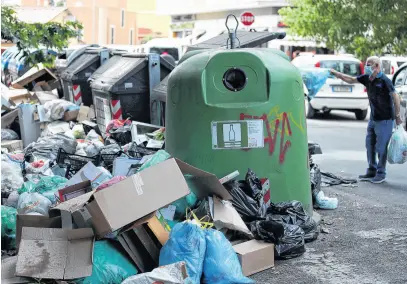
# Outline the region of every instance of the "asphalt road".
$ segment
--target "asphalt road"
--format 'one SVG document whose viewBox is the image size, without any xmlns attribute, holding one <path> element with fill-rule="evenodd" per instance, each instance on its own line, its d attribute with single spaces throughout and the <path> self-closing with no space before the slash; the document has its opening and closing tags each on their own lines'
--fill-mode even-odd
<svg viewBox="0 0 407 284">
<path fill-rule="evenodd" d="M 407 284 L 407 164 L 402 165 L 389 165 L 387 180 L 384 184 L 378 185 L 367 183 L 359 183 L 357 187 L 336 187 L 322 188 L 326 195 L 339 198 L 339 208 L 331 211 L 318 211 L 322 218 L 329 233 L 320 235 L 317 241 L 306 245 L 307 251 L 303 256 L 295 259 L 283 261 L 277 261 L 275 268 L 257 274 L 252 277 L 258 283 L 329 284 Z M 339 112 L 326 117 L 308 121 L 308 132 L 309 140 L 317 142 L 322 146 L 323 155 L 315 156 L 315 160 L 320 166 L 323 171 L 330 172 L 341 176 L 354 178 L 366 170 L 366 157 L 364 143 L 367 121 L 363 122 L 354 120 L 353 115 Z"/>
</svg>

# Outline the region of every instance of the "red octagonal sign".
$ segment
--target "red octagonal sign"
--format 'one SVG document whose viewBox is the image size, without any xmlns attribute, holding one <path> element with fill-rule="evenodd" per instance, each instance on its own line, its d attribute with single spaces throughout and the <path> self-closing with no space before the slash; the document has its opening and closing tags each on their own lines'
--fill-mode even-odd
<svg viewBox="0 0 407 284">
<path fill-rule="evenodd" d="M 242 12 L 240 19 L 243 25 L 248 26 L 252 25 L 254 23 L 255 17 L 253 13 L 249 12 L 244 12 L 243 14 Z"/>
</svg>

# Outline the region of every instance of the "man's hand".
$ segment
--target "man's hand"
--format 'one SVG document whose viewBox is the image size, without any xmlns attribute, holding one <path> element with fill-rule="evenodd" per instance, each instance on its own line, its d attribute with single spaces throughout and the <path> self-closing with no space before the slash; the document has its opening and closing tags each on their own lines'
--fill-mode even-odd
<svg viewBox="0 0 407 284">
<path fill-rule="evenodd" d="M 336 77 L 337 77 L 338 73 L 336 70 L 332 69 L 330 69 L 330 73 Z"/>
<path fill-rule="evenodd" d="M 396 118 L 396 123 L 397 125 L 401 125 L 402 123 L 402 121 L 400 115 L 397 117 Z"/>
</svg>

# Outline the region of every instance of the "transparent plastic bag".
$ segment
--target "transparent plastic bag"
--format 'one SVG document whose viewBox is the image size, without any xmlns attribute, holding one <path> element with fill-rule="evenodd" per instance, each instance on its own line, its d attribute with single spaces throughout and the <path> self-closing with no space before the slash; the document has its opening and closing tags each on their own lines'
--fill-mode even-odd
<svg viewBox="0 0 407 284">
<path fill-rule="evenodd" d="M 170 154 L 163 150 L 159 150 L 148 160 L 140 167 L 139 171 L 141 171 L 152 166 L 164 161 L 170 158 L 171 157 Z"/>
<path fill-rule="evenodd" d="M 16 162 L 10 161 L 8 158 L 1 161 L 1 192 L 11 192 L 17 190 L 23 185 L 24 181 L 22 173 L 20 164 Z"/>
<path fill-rule="evenodd" d="M 14 131 L 10 129 L 1 129 L 1 140 L 19 140 L 19 138 L 18 134 Z"/>
<path fill-rule="evenodd" d="M 17 211 L 15 208 L 1 205 L 1 233 L 2 245 L 2 249 L 5 249 L 12 250 L 16 248 L 16 221 Z"/>
<path fill-rule="evenodd" d="M 50 200 L 47 198 L 38 193 L 29 193 L 25 192 L 20 195 L 18 202 L 17 209 L 19 214 L 39 213 L 40 214 L 46 216 L 48 216 L 48 211 L 52 204 Z"/>
<path fill-rule="evenodd" d="M 327 80 L 331 75 L 329 70 L 328 69 L 318 68 L 299 68 L 300 71 L 302 76 L 303 81 L 305 85 L 308 90 L 308 97 L 311 99 L 315 97 L 315 96 L 326 82 Z"/>
<path fill-rule="evenodd" d="M 103 284 L 107 283 L 112 284 L 119 284 L 127 278 L 134 275 L 138 272 L 136 268 L 126 255 L 119 250 L 115 248 L 115 242 L 107 240 L 103 240 L 99 241 L 96 241 L 94 245 L 93 256 L 93 266 L 92 275 L 74 282 L 78 284 Z M 119 249 L 121 247 L 117 244 Z"/>
<path fill-rule="evenodd" d="M 137 275 L 126 279 L 122 284 L 149 284 L 153 283 L 160 284 L 193 284 L 187 277 L 187 275 L 184 275 L 184 268 L 185 262 L 178 262 L 176 263 L 159 267 L 150 272 Z"/>
<path fill-rule="evenodd" d="M 394 132 L 390 140 L 388 147 L 388 152 L 387 159 L 390 164 L 403 164 L 407 162 L 407 133 L 400 124 Z"/>
<path fill-rule="evenodd" d="M 187 266 L 187 272 L 193 283 L 200 283 L 205 255 L 206 246 L 205 233 L 199 226 L 190 222 L 177 223 L 170 233 L 170 237 L 161 250 L 159 260 L 159 266 L 167 265 L 182 261 L 185 261 Z"/>
<path fill-rule="evenodd" d="M 206 250 L 203 268 L 204 279 L 203 283 L 224 284 L 235 283 L 233 284 L 255 283 L 253 281 L 243 275 L 240 263 L 236 254 L 231 244 L 221 232 L 213 229 L 205 229 L 206 246 Z"/>
</svg>

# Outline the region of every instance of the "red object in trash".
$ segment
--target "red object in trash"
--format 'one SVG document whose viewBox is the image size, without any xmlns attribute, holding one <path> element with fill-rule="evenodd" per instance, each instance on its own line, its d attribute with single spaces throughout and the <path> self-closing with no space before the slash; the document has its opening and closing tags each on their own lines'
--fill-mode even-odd
<svg viewBox="0 0 407 284">
<path fill-rule="evenodd" d="M 249 12 L 245 12 L 241 14 L 240 19 L 243 25 L 248 26 L 252 25 L 254 23 L 255 17 L 253 13 Z"/>
<path fill-rule="evenodd" d="M 43 160 L 39 160 L 39 161 L 32 162 L 31 165 L 35 168 L 40 168 L 44 166 L 44 162 Z"/>
</svg>

